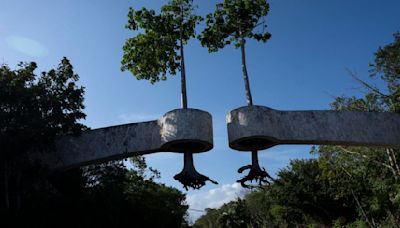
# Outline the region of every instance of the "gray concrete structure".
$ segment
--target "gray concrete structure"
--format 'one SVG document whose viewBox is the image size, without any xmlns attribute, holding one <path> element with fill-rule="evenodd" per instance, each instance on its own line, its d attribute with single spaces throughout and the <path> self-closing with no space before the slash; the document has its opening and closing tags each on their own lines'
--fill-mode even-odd
<svg viewBox="0 0 400 228">
<path fill-rule="evenodd" d="M 158 120 L 146 122 L 128 124 L 103 128 L 83 132 L 78 136 L 65 136 L 56 141 L 55 146 L 55 153 L 39 154 L 31 158 L 34 162 L 37 160 L 48 165 L 50 169 L 64 169 L 113 160 L 127 158 L 136 155 L 140 155 L 158 152 L 191 152 L 195 153 L 208 151 L 213 148 L 212 116 L 207 112 L 195 109 L 177 109 L 166 113 Z"/>
<path fill-rule="evenodd" d="M 400 115 L 395 113 L 360 112 L 346 111 L 281 111 L 261 106 L 246 106 L 231 111 L 226 118 L 228 130 L 229 146 L 233 149 L 241 151 L 261 150 L 266 149 L 279 144 L 307 144 L 330 145 L 363 146 L 376 146 L 400 148 Z"/>
</svg>

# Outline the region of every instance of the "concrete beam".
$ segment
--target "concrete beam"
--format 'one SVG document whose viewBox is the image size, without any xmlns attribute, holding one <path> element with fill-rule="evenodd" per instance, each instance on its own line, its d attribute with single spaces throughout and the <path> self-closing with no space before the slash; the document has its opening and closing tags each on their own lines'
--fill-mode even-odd
<svg viewBox="0 0 400 228">
<path fill-rule="evenodd" d="M 107 127 L 83 132 L 78 136 L 64 136 L 57 140 L 55 144 L 55 153 L 39 154 L 31 158 L 32 162 L 38 161 L 45 164 L 51 169 L 65 169 L 108 161 L 118 159 L 124 159 L 136 155 L 140 155 L 158 152 L 191 152 L 195 153 L 208 151 L 213 148 L 212 116 L 207 112 L 195 109 L 176 109 L 165 114 L 158 120 Z"/>
<path fill-rule="evenodd" d="M 374 146 L 400 148 L 400 114 L 392 113 L 364 112 L 342 111 L 280 111 L 261 106 L 246 106 L 234 110 L 229 113 L 226 118 L 228 130 L 229 146 L 233 149 L 241 151 L 261 150 L 269 148 L 279 144 L 307 144 L 330 145 L 359 146 Z"/>
</svg>

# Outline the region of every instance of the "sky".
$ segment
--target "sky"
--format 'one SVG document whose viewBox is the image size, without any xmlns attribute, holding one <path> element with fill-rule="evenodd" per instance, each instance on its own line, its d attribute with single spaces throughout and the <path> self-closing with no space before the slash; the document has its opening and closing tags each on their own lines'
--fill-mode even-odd
<svg viewBox="0 0 400 228">
<path fill-rule="evenodd" d="M 69 58 L 80 78 L 80 84 L 86 88 L 85 102 L 87 118 L 82 122 L 92 128 L 157 119 L 170 110 L 180 108 L 180 76 L 170 76 L 168 80 L 152 85 L 147 81 L 139 81 L 128 72 L 121 72 L 120 67 L 123 45 L 126 39 L 137 34 L 124 28 L 129 7 L 136 9 L 145 7 L 157 10 L 167 1 L 155 0 L 88 0 L 84 1 L 74 0 L 0 0 L 0 62 L 15 68 L 19 61 L 36 61 L 39 67 L 38 72 L 48 70 L 57 66 L 63 56 Z M 400 1 L 396 0 L 337 0 L 333 1 L 323 0 L 270 0 L 271 11 L 267 17 L 268 30 L 273 36 L 267 43 L 247 42 L 247 63 L 254 103 L 281 110 L 315 110 L 328 109 L 335 95 L 361 95 L 360 86 L 349 76 L 347 69 L 355 72 L 363 79 L 368 80 L 368 66 L 373 60 L 377 48 L 391 42 L 393 33 L 400 30 Z M 214 147 L 211 151 L 194 155 L 195 164 L 198 171 L 218 181 L 218 185 L 208 184 L 199 191 L 186 190 L 172 177 L 182 169 L 184 157 L 180 154 L 162 153 L 146 155 L 147 163 L 161 172 L 159 182 L 178 188 L 187 194 L 187 201 L 190 207 L 190 219 L 195 220 L 202 213 L 195 211 L 210 207 L 217 207 L 245 193 L 236 180 L 242 177 L 235 170 L 250 163 L 250 153 L 229 150 L 225 117 L 228 111 L 246 105 L 239 50 L 229 46 L 217 53 L 210 53 L 195 40 L 190 40 L 185 50 L 188 98 L 189 107 L 208 111 L 213 115 Z M 309 154 L 310 146 L 282 145 L 260 152 L 260 163 L 273 176 L 281 169 L 287 167 L 291 159 L 311 158 L 316 156 Z M 199 7 L 196 12 L 203 16 L 214 10 L 215 3 L 220 1 L 194 1 Z M 205 27 L 201 23 L 198 32 Z"/>
</svg>

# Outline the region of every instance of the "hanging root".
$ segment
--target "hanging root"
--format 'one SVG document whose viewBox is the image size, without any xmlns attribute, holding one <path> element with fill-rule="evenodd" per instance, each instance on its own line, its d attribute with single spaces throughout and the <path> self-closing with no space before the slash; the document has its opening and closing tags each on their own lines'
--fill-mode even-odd
<svg viewBox="0 0 400 228">
<path fill-rule="evenodd" d="M 197 172 L 194 166 L 192 153 L 186 152 L 184 155 L 184 167 L 182 171 L 174 176 L 174 179 L 178 181 L 183 184 L 183 186 L 187 191 L 189 187 L 190 187 L 194 189 L 199 189 L 205 185 L 207 180 L 215 184 L 219 183 L 213 180 L 212 180 L 208 177 L 201 174 Z"/>
<path fill-rule="evenodd" d="M 266 172 L 265 168 L 261 169 L 258 162 L 258 158 L 257 151 L 252 151 L 252 163 L 253 164 L 244 166 L 238 169 L 238 173 L 242 173 L 244 171 L 248 169 L 250 169 L 249 173 L 243 178 L 239 180 L 237 180 L 241 185 L 242 187 L 247 188 L 253 188 L 261 186 L 265 183 L 269 185 L 271 182 L 267 179 L 269 179 L 273 181 L 275 180 Z M 258 186 L 246 184 L 249 180 L 251 182 L 255 181 L 258 182 Z"/>
<path fill-rule="evenodd" d="M 210 179 L 210 178 L 199 173 L 195 170 L 195 172 L 189 172 L 184 169 L 178 174 L 174 176 L 174 179 L 178 181 L 183 184 L 183 186 L 187 191 L 189 186 L 190 187 L 194 189 L 199 189 L 205 185 L 207 180 L 215 184 L 217 184 L 219 183 L 215 181 Z"/>
<path fill-rule="evenodd" d="M 265 183 L 269 185 L 271 183 L 270 182 L 267 178 L 274 180 L 266 171 L 265 168 L 261 169 L 260 167 L 256 168 L 254 168 L 250 165 L 246 165 L 248 166 L 244 166 L 238 169 L 238 173 L 242 173 L 244 170 L 249 169 L 250 169 L 248 175 L 241 179 L 236 182 L 239 182 L 243 188 L 254 188 L 258 186 L 255 186 L 246 184 L 247 181 L 253 182 L 254 181 L 258 182 L 259 186 L 261 186 Z"/>
</svg>

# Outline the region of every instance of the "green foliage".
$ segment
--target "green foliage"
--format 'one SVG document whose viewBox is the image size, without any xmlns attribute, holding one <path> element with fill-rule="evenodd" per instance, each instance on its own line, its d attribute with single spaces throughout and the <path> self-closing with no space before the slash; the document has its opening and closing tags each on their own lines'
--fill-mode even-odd
<svg viewBox="0 0 400 228">
<path fill-rule="evenodd" d="M 40 167 L 29 164 L 27 157 L 33 152 L 51 152 L 54 139 L 58 136 L 65 134 L 77 134 L 86 127 L 77 122 L 85 118 L 83 100 L 84 88 L 77 85 L 78 75 L 74 73 L 73 67 L 65 56 L 57 68 L 37 75 L 35 71 L 37 67 L 36 63 L 20 63 L 14 71 L 6 65 L 0 66 L 0 172 L 0 193 L 2 197 L 0 201 L 0 209 L 9 212 L 21 208 L 25 198 L 32 194 L 28 187 L 43 182 L 46 174 Z"/>
<path fill-rule="evenodd" d="M 206 214 L 202 216 L 198 219 L 196 221 L 193 225 L 194 228 L 213 227 L 218 227 L 218 220 L 222 213 L 224 206 L 223 206 L 219 209 L 215 209 L 207 208 L 205 209 L 206 213 Z"/>
<path fill-rule="evenodd" d="M 76 84 L 79 78 L 68 59 L 64 57 L 56 69 L 52 69 L 39 75 L 35 72 L 37 67 L 36 63 L 20 63 L 14 71 L 6 65 L 0 66 L 0 174 L 0 193 L 2 197 L 0 208 L 5 214 L 17 211 L 23 206 L 24 200 L 32 195 L 32 187 L 38 185 L 47 186 L 44 182 L 46 173 L 41 168 L 28 163 L 27 158 L 30 153 L 39 151 L 51 153 L 54 139 L 58 136 L 65 134 L 77 134 L 86 127 L 77 121 L 85 118 L 83 100 L 84 88 Z"/>
<path fill-rule="evenodd" d="M 77 133 L 85 127 L 77 121 L 86 117 L 82 111 L 84 107 L 83 102 L 84 88 L 76 85 L 79 76 L 73 72 L 73 68 L 68 59 L 64 57 L 58 67 L 47 72 L 42 72 L 39 76 L 34 73 L 37 67 L 35 62 L 27 63 L 19 63 L 17 70 L 12 70 L 6 65 L 0 66 L 0 137 L 1 157 L 4 159 L 10 159 L 21 155 L 34 148 L 42 148 L 48 145 L 56 136 L 69 133 Z"/>
<path fill-rule="evenodd" d="M 188 207 L 185 203 L 185 195 L 175 188 L 168 187 L 162 184 L 158 184 L 152 179 L 145 178 L 140 174 L 148 169 L 147 165 L 145 170 L 135 169 L 129 170 L 120 162 L 113 162 L 105 164 L 97 165 L 55 174 L 45 182 L 30 189 L 30 197 L 23 197 L 23 204 L 17 214 L 13 214 L 2 218 L 3 225 L 9 223 L 16 227 L 119 227 L 123 226 L 154 227 L 186 227 L 185 215 Z"/>
<path fill-rule="evenodd" d="M 179 52 L 187 42 L 191 38 L 195 36 L 195 27 L 202 18 L 193 14 L 194 7 L 191 0 L 173 0 L 161 8 L 160 14 L 156 14 L 155 10 L 149 10 L 145 8 L 136 11 L 130 7 L 128 14 L 128 23 L 125 27 L 131 30 L 137 30 L 144 31 L 134 37 L 127 39 L 123 48 L 124 54 L 121 62 L 123 71 L 128 70 L 138 79 L 143 79 L 148 80 L 152 83 L 167 79 L 167 73 L 175 75 L 177 70 L 182 70 L 182 56 Z"/>
<path fill-rule="evenodd" d="M 220 209 L 206 209 L 207 214 L 200 217 L 192 227 L 220 227 L 233 228 L 238 227 L 236 228 L 247 227 L 252 227 L 252 216 L 249 212 L 248 207 L 245 200 L 239 198 L 235 201 L 233 201 L 223 205 Z"/>
<path fill-rule="evenodd" d="M 219 223 L 221 227 L 226 228 L 237 228 L 248 227 L 252 227 L 251 224 L 252 223 L 250 214 L 248 211 L 247 206 L 244 200 L 239 199 L 231 204 L 227 211 L 223 212 L 221 216 L 219 218 Z"/>
<path fill-rule="evenodd" d="M 206 20 L 207 26 L 199 37 L 202 45 L 207 47 L 211 53 L 225 47 L 225 45 L 234 44 L 236 48 L 241 46 L 246 38 L 252 38 L 258 41 L 266 42 L 271 36 L 271 34 L 265 31 L 266 26 L 265 17 L 269 11 L 269 4 L 264 0 L 224 0 L 224 2 L 216 5 L 216 9 L 214 13 L 207 15 Z M 255 31 L 257 27 L 260 31 Z"/>
<path fill-rule="evenodd" d="M 187 225 L 185 220 L 187 208 L 185 204 L 185 195 L 178 190 L 153 181 L 160 176 L 159 172 L 147 166 L 143 157 L 135 157 L 129 160 L 133 163 L 133 169 L 129 170 L 120 162 L 115 162 L 76 169 L 58 173 L 50 173 L 44 168 L 35 164 L 28 163 L 26 158 L 30 152 L 38 150 L 48 153 L 52 153 L 52 144 L 55 138 L 64 134 L 75 134 L 86 128 L 77 121 L 85 117 L 83 110 L 83 98 L 84 88 L 77 85 L 78 77 L 68 59 L 63 58 L 57 68 L 36 76 L 35 71 L 38 66 L 34 63 L 21 63 L 14 71 L 5 65 L 0 67 L 0 156 L 0 227 L 115 227 L 136 225 L 146 227 L 183 227 Z"/>
<path fill-rule="evenodd" d="M 394 42 L 385 46 L 384 48 L 380 47 L 375 54 L 375 62 L 371 65 L 372 69 L 371 70 L 372 76 L 380 76 L 382 80 L 388 83 L 388 89 L 391 94 L 395 95 L 395 101 L 400 102 L 399 97 L 399 88 L 400 84 L 399 80 L 400 76 L 400 33 L 398 32 L 394 34 Z"/>
<path fill-rule="evenodd" d="M 85 191 L 86 195 L 89 199 L 88 205 L 94 218 L 84 216 L 82 220 L 92 227 L 94 222 L 102 227 L 119 226 L 129 226 L 133 221 L 137 224 L 142 224 L 151 227 L 179 227 L 186 222 L 184 218 L 188 207 L 185 204 L 185 195 L 175 188 L 167 187 L 162 184 L 158 184 L 154 182 L 154 176 L 147 178 L 142 174 L 148 169 L 147 165 L 140 164 L 138 168 L 131 170 L 126 169 L 121 163 L 115 163 L 91 167 L 85 172 L 85 177 L 91 179 L 91 184 L 87 185 Z M 143 161 L 139 156 L 139 160 Z"/>
</svg>

